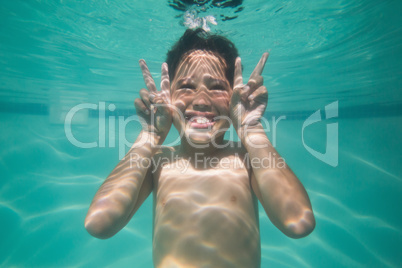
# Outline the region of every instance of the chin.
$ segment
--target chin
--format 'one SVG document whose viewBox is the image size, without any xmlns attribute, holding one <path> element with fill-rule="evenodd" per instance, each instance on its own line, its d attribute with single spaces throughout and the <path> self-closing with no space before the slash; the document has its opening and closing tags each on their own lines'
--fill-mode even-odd
<svg viewBox="0 0 402 268">
<path fill-rule="evenodd" d="M 206 131 L 194 129 L 187 129 L 184 133 L 184 137 L 187 139 L 188 143 L 196 145 L 206 145 L 199 148 L 206 148 L 208 144 L 219 143 L 219 141 L 222 137 L 224 134 L 224 132 L 210 131 L 212 130 Z"/>
<path fill-rule="evenodd" d="M 185 131 L 184 135 L 186 139 L 187 139 L 189 143 L 198 144 L 202 145 L 203 144 L 208 144 L 212 142 L 213 136 L 211 132 L 210 131 L 206 132 L 199 131 L 197 130 L 189 129 Z"/>
</svg>

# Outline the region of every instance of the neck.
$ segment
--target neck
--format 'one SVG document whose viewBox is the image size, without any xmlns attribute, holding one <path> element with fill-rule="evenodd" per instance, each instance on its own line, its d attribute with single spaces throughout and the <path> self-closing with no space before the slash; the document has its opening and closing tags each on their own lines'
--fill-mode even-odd
<svg viewBox="0 0 402 268">
<path fill-rule="evenodd" d="M 201 144 L 189 142 L 184 136 L 181 140 L 180 151 L 184 154 L 188 156 L 193 156 L 196 154 L 202 154 L 205 156 L 212 156 L 223 147 L 224 147 L 224 143 L 223 136 L 221 136 L 214 141 L 214 143 L 211 142 L 207 143 L 201 143 Z"/>
</svg>

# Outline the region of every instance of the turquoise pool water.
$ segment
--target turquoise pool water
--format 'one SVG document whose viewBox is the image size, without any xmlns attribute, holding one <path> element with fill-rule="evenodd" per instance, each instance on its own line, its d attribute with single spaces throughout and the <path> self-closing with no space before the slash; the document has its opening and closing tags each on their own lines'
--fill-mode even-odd
<svg viewBox="0 0 402 268">
<path fill-rule="evenodd" d="M 125 229 L 109 240 L 98 240 L 86 233 L 83 224 L 88 207 L 97 189 L 119 160 L 119 154 L 137 136 L 139 125 L 133 122 L 124 126 L 123 119 L 135 113 L 132 102 L 144 85 L 138 63 L 139 58 L 145 59 L 157 80 L 167 50 L 185 30 L 184 12 L 170 7 L 168 1 L 106 0 L 92 1 L 45 0 L 3 1 L 0 6 L 0 154 L 0 267 L 152 267 L 152 202 L 149 198 Z M 317 222 L 316 228 L 310 236 L 297 240 L 287 238 L 271 224 L 260 207 L 260 219 L 262 250 L 262 267 L 398 267 L 402 265 L 402 196 L 401 140 L 402 130 L 402 32 L 401 1 L 360 0 L 280 1 L 245 1 L 238 7 L 197 7 L 197 18 L 214 15 L 217 25 L 207 22 L 211 30 L 229 37 L 237 46 L 242 57 L 245 78 L 249 75 L 263 52 L 270 51 L 270 57 L 263 74 L 270 98 L 265 117 L 270 124 L 268 135 L 305 186 L 311 199 Z M 66 131 L 65 118 L 71 108 L 80 104 L 97 105 L 92 109 L 83 109 L 72 118 L 71 132 Z M 311 117 L 318 109 L 322 120 L 309 125 Z M 79 148 L 75 139 L 91 148 Z M 166 142 L 176 139 L 173 131 Z M 333 108 L 324 111 L 331 103 Z"/>
</svg>

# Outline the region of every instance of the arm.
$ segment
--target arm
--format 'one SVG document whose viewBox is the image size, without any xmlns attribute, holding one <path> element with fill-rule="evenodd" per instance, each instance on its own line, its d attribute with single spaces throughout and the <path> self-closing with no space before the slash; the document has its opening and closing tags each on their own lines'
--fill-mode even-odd
<svg viewBox="0 0 402 268">
<path fill-rule="evenodd" d="M 140 135 L 123 160 L 121 160 L 98 190 L 91 204 L 85 220 L 85 227 L 90 234 L 98 238 L 106 239 L 114 235 L 126 225 L 135 212 L 134 209 L 138 209 L 139 205 L 148 197 L 152 189 L 152 174 L 145 168 L 140 165 L 135 165 L 131 160 L 132 155 L 140 156 L 142 158 L 151 159 L 154 153 L 152 149 L 150 139 L 153 137 L 148 133 L 142 131 Z M 144 143 L 140 140 L 147 139 L 148 141 Z"/>
<path fill-rule="evenodd" d="M 302 184 L 291 170 L 286 164 L 272 145 L 267 137 L 260 120 L 264 113 L 267 103 L 268 97 L 268 93 L 266 89 L 263 85 L 263 79 L 261 75 L 263 68 L 268 57 L 268 53 L 265 53 L 256 67 L 251 76 L 248 83 L 244 85 L 242 80 L 241 63 L 240 58 L 236 59 L 234 88 L 231 103 L 231 117 L 235 128 L 240 138 L 248 153 L 252 170 L 252 187 L 273 224 L 286 235 L 293 238 L 298 238 L 303 237 L 312 232 L 315 226 L 315 221 L 310 201 L 306 191 Z M 277 164 L 271 165 L 264 164 L 264 159 Z"/>
<path fill-rule="evenodd" d="M 98 190 L 91 204 L 85 220 L 85 227 L 90 234 L 96 237 L 104 239 L 112 236 L 125 226 L 143 202 L 149 195 L 152 190 L 152 174 L 146 165 L 139 164 L 135 159 L 141 159 L 143 163 L 147 160 L 151 162 L 152 158 L 158 150 L 158 146 L 162 144 L 169 131 L 172 122 L 171 115 L 167 105 L 160 105 L 155 108 L 153 104 L 168 104 L 170 87 L 167 67 L 166 63 L 162 65 L 162 90 L 158 92 L 150 73 L 144 61 L 140 61 L 140 64 L 148 90 L 142 89 L 140 92 L 141 99 L 136 99 L 135 104 L 136 110 L 142 124 L 142 130 L 139 136 L 123 160 L 118 164 Z"/>
</svg>

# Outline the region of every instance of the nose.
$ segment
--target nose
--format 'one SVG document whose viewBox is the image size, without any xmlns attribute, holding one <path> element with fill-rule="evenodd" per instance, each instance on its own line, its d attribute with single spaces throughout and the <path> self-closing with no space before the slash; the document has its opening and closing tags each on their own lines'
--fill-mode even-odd
<svg viewBox="0 0 402 268">
<path fill-rule="evenodd" d="M 207 93 L 203 90 L 200 90 L 194 97 L 192 104 L 193 104 L 194 109 L 201 110 L 207 110 L 211 107 L 211 103 L 210 98 Z"/>
</svg>

